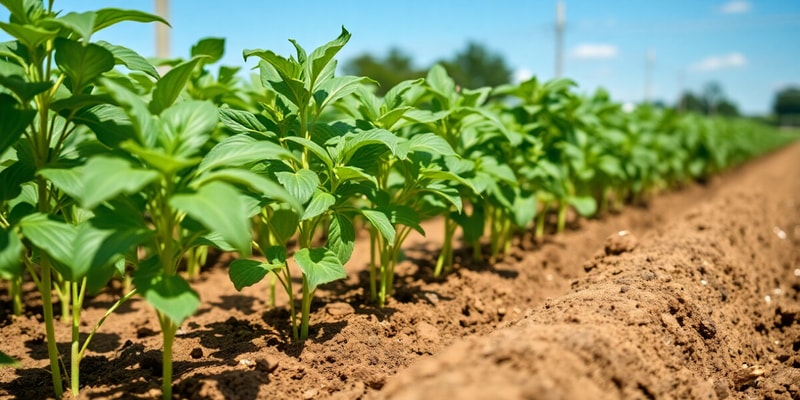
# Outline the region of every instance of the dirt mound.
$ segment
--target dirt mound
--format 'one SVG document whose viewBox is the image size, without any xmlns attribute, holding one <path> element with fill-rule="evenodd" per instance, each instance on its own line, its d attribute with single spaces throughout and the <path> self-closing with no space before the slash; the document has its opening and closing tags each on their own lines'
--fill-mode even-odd
<svg viewBox="0 0 800 400">
<path fill-rule="evenodd" d="M 224 260 L 192 284 L 204 300 L 200 311 L 181 326 L 174 348 L 176 397 L 201 399 L 396 398 L 611 398 L 797 398 L 800 366 L 800 227 L 800 146 L 796 145 L 708 182 L 657 197 L 646 207 L 630 207 L 620 214 L 589 221 L 574 221 L 569 231 L 537 244 L 527 237 L 519 238 L 511 255 L 497 264 L 469 263 L 456 254 L 457 271 L 443 281 L 430 278 L 441 243 L 441 220 L 426 224 L 427 237 L 410 239 L 405 261 L 398 265 L 398 292 L 384 310 L 366 305 L 368 242 L 358 241 L 348 280 L 320 288 L 312 307 L 310 339 L 303 344 L 290 344 L 286 298 L 279 293 L 276 306 L 270 306 L 266 282 L 237 293 L 228 279 Z M 161 339 L 153 310 L 137 299 L 126 304 L 107 320 L 82 363 L 82 394 L 90 398 L 150 398 L 159 397 Z M 10 305 L 6 290 L 0 287 L 0 337 L 2 349 L 23 362 L 23 369 L 0 369 L 0 398 L 45 398 L 52 395 L 39 299 L 32 291 L 25 296 L 26 312 L 19 319 L 8 315 Z M 88 302 L 85 317 L 87 332 L 121 293 L 112 289 Z M 65 341 L 69 336 L 69 326 L 59 324 L 57 335 Z"/>
<path fill-rule="evenodd" d="M 536 398 L 557 399 L 582 398 L 739 398 L 800 399 L 800 208 L 800 181 L 796 164 L 787 161 L 798 154 L 796 147 L 777 156 L 794 169 L 759 169 L 725 190 L 714 200 L 694 210 L 659 233 L 646 234 L 635 249 L 618 244 L 618 234 L 611 237 L 604 251 L 585 265 L 589 273 L 574 283 L 567 294 L 547 302 L 511 327 L 458 343 L 434 358 L 416 363 L 392 378 L 378 398 L 411 399 L 415 398 L 504 399 Z"/>
</svg>

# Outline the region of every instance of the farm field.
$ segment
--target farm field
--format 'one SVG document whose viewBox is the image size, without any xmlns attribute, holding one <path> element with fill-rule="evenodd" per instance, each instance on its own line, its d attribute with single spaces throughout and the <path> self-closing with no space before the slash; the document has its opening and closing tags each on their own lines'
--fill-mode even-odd
<svg viewBox="0 0 800 400">
<path fill-rule="evenodd" d="M 798 398 L 800 219 L 797 132 L 781 130 L 766 119 L 711 112 L 703 114 L 655 103 L 620 103 L 601 87 L 588 94 L 568 77 L 462 87 L 447 62 L 438 62 L 416 76 L 382 87 L 369 76 L 339 75 L 337 55 L 352 37 L 345 27 L 331 41 L 309 50 L 290 38 L 292 56 L 265 49 L 234 49 L 250 67 L 218 65 L 226 50 L 225 38 L 206 37 L 192 45 L 186 59 L 145 58 L 132 49 L 96 39 L 96 33 L 119 23 L 168 24 L 162 17 L 142 11 L 111 8 L 65 13 L 39 0 L 0 0 L 10 17 L 0 27 L 11 39 L 0 46 L 0 398 L 417 398 L 458 394 L 458 398 L 662 398 Z"/>
<path fill-rule="evenodd" d="M 627 206 L 620 214 L 576 222 L 564 233 L 538 244 L 523 236 L 508 256 L 493 265 L 461 265 L 444 280 L 431 280 L 438 242 L 435 222 L 430 225 L 427 239 L 413 236 L 407 245 L 407 259 L 397 266 L 403 289 L 382 309 L 364 305 L 368 237 L 358 238 L 348 279 L 320 289 L 312 306 L 311 338 L 302 344 L 291 343 L 284 298 L 278 298 L 278 309 L 267 305 L 267 285 L 261 283 L 238 293 L 228 279 L 224 260 L 204 272 L 193 285 L 203 296 L 203 307 L 183 324 L 174 344 L 175 395 L 181 398 L 238 399 L 277 398 L 390 398 L 407 399 L 452 396 L 459 398 L 751 398 L 792 399 L 800 394 L 800 270 L 800 178 L 800 145 L 795 144 L 709 180 L 657 196 L 645 207 Z M 161 341 L 151 307 L 134 299 L 109 318 L 81 365 L 87 398 L 151 398 L 159 395 Z M 21 318 L 8 315 L 8 297 L 4 292 L 1 334 L 5 348 L 27 367 L 0 370 L 2 398 L 52 398 L 38 297 L 26 296 L 26 313 Z M 95 322 L 119 293 L 104 293 L 86 304 L 86 322 Z M 632 236 L 620 237 L 614 233 L 628 230 Z M 69 326 L 56 324 L 65 335 Z"/>
</svg>

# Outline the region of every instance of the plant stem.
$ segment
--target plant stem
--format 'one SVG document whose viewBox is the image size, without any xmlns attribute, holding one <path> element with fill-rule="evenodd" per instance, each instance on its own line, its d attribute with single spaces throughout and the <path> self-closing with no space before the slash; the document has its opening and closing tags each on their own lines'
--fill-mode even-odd
<svg viewBox="0 0 800 400">
<path fill-rule="evenodd" d="M 9 291 L 12 298 L 13 312 L 15 316 L 20 316 L 22 312 L 23 307 L 22 296 L 22 283 L 24 274 L 20 274 L 20 275 L 11 279 Z"/>
<path fill-rule="evenodd" d="M 444 269 L 445 274 L 449 273 L 452 269 L 453 251 L 453 239 L 457 225 L 449 215 L 445 215 L 445 236 L 441 252 L 437 260 L 437 263 L 434 272 L 434 277 L 438 278 Z"/>
<path fill-rule="evenodd" d="M 564 231 L 566 220 L 566 215 L 568 207 L 567 201 L 563 199 L 559 201 L 558 217 L 557 224 L 557 233 L 561 233 Z"/>
<path fill-rule="evenodd" d="M 285 283 L 286 291 L 289 297 L 290 317 L 291 322 L 292 326 L 292 336 L 294 341 L 297 342 L 299 339 L 297 322 L 296 318 L 295 299 L 292 287 L 291 276 L 289 270 L 288 265 L 284 264 L 283 270 L 285 275 Z"/>
<path fill-rule="evenodd" d="M 377 231 L 374 227 L 370 227 L 370 253 L 369 274 L 370 294 L 370 298 L 373 302 L 378 300 L 377 292 L 376 277 L 376 268 L 377 244 Z"/>
<path fill-rule="evenodd" d="M 544 238 L 544 228 L 545 224 L 546 212 L 547 211 L 546 206 L 543 206 L 536 218 L 535 240 L 540 241 Z"/>
<path fill-rule="evenodd" d="M 79 385 L 81 353 L 80 348 L 80 317 L 82 305 L 82 295 L 85 288 L 85 277 L 84 283 L 80 289 L 77 282 L 70 282 L 72 298 L 72 331 L 71 354 L 71 361 L 70 384 L 73 397 L 79 396 Z"/>
<path fill-rule="evenodd" d="M 276 305 L 276 284 L 277 279 L 276 275 L 272 274 L 269 274 L 270 278 L 269 279 L 270 306 L 274 308 Z"/>
<path fill-rule="evenodd" d="M 41 285 L 39 289 L 42 295 L 43 311 L 45 322 L 47 345 L 55 397 L 60 398 L 63 393 L 63 388 L 59 363 L 59 356 L 56 341 L 54 326 L 54 319 L 52 301 L 52 273 L 48 257 L 42 253 L 41 258 L 42 276 Z"/>
<path fill-rule="evenodd" d="M 115 302 L 105 313 L 101 319 L 97 322 L 82 346 L 80 353 L 80 357 L 83 358 L 88 347 L 91 341 L 96 333 L 107 318 L 118 308 L 124 303 L 137 293 L 136 289 L 132 289 L 126 294 Z"/>
<path fill-rule="evenodd" d="M 162 398 L 165 400 L 170 400 L 172 397 L 172 378 L 173 374 L 172 361 L 172 349 L 174 340 L 178 327 L 170 318 L 164 315 L 159 312 L 159 321 L 161 326 L 163 342 L 162 365 Z"/>
<path fill-rule="evenodd" d="M 312 302 L 314 291 L 310 290 L 305 274 L 303 277 L 303 289 L 301 312 L 301 325 L 300 340 L 305 340 L 308 338 L 309 324 L 311 301 Z"/>
</svg>

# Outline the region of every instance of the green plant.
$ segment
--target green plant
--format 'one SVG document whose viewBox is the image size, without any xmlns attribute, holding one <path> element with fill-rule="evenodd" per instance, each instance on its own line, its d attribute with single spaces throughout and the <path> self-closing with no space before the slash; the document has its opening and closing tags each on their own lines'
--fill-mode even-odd
<svg viewBox="0 0 800 400">
<path fill-rule="evenodd" d="M 52 292 L 54 288 L 60 300 L 63 320 L 72 324 L 72 340 L 69 378 L 72 394 L 77 395 L 79 388 L 79 365 L 82 354 L 79 341 L 80 312 L 86 293 L 99 290 L 131 243 L 119 239 L 119 231 L 97 226 L 101 218 L 75 206 L 70 196 L 52 183 L 50 174 L 55 168 L 67 170 L 77 168 L 83 162 L 82 155 L 95 139 L 78 122 L 80 111 L 90 105 L 108 103 L 108 99 L 94 94 L 96 82 L 103 76 L 110 74 L 115 65 L 124 65 L 130 69 L 158 74 L 143 58 L 131 50 L 104 42 L 92 42 L 91 38 L 96 32 L 123 21 L 165 22 L 159 17 L 138 11 L 107 9 L 62 15 L 54 10 L 52 0 L 46 8 L 41 1 L 3 0 L 2 4 L 9 12 L 11 20 L 0 25 L 14 40 L 0 44 L 0 107 L 3 117 L 0 127 L 3 133 L 0 149 L 4 185 L 0 223 L 4 243 L 0 266 L 1 276 L 11 279 L 16 312 L 20 311 L 19 291 L 24 268 L 42 295 L 47 342 L 54 392 L 59 398 L 63 391 L 54 326 Z"/>
</svg>

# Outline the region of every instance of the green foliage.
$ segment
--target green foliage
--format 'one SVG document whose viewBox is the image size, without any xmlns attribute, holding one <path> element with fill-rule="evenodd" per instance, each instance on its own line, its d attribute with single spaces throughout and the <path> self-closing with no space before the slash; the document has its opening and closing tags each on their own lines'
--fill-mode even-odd
<svg viewBox="0 0 800 400">
<path fill-rule="evenodd" d="M 190 285 L 210 246 L 240 255 L 229 267 L 229 277 L 238 291 L 268 278 L 272 291 L 279 282 L 289 297 L 288 307 L 294 340 L 309 339 L 312 299 L 319 286 L 347 277 L 345 266 L 354 251 L 358 227 L 365 226 L 370 241 L 369 299 L 380 307 L 391 302 L 396 267 L 411 231 L 423 234 L 423 221 L 440 217 L 446 235 L 433 276 L 443 276 L 455 268 L 454 250 L 458 229 L 475 262 L 495 261 L 509 250 L 514 234 L 533 228 L 540 239 L 551 212 L 556 214 L 556 232 L 564 229 L 570 208 L 583 218 L 607 212 L 629 201 L 644 201 L 656 192 L 706 177 L 794 139 L 752 121 L 687 114 L 643 105 L 628 113 L 602 89 L 591 95 L 580 94 L 571 80 L 529 81 L 510 86 L 503 61 L 474 43 L 452 61 L 417 75 L 404 55 L 392 52 L 386 62 L 395 70 L 410 72 L 397 82 L 378 76 L 336 76 L 336 56 L 351 37 L 344 27 L 337 38 L 308 53 L 294 40 L 295 55 L 286 57 L 269 50 L 244 50 L 244 58 L 258 60 L 258 81 L 251 86 L 237 80 L 238 67 L 214 66 L 226 51 L 224 38 L 203 38 L 191 47 L 188 58 L 159 61 L 172 69 L 160 76 L 154 65 L 128 48 L 91 39 L 97 31 L 123 21 L 166 23 L 160 18 L 143 12 L 112 9 L 74 13 L 56 12 L 39 1 L 0 0 L 12 17 L 0 27 L 14 39 L 0 45 L 0 276 L 8 281 L 15 313 L 22 313 L 22 279 L 31 279 L 40 293 L 55 397 L 62 397 L 64 375 L 74 396 L 79 396 L 79 364 L 100 322 L 82 343 L 81 312 L 85 296 L 103 290 L 115 276 L 134 285 L 108 312 L 137 294 L 155 309 L 164 338 L 162 396 L 171 399 L 172 345 L 179 327 L 201 306 L 201 296 Z M 56 294 L 71 328 L 70 371 L 62 371 L 54 325 L 52 292 Z M 726 114 L 721 88 L 708 88 L 706 106 L 718 116 Z M 0 366 L 15 363 L 0 352 Z"/>
</svg>

